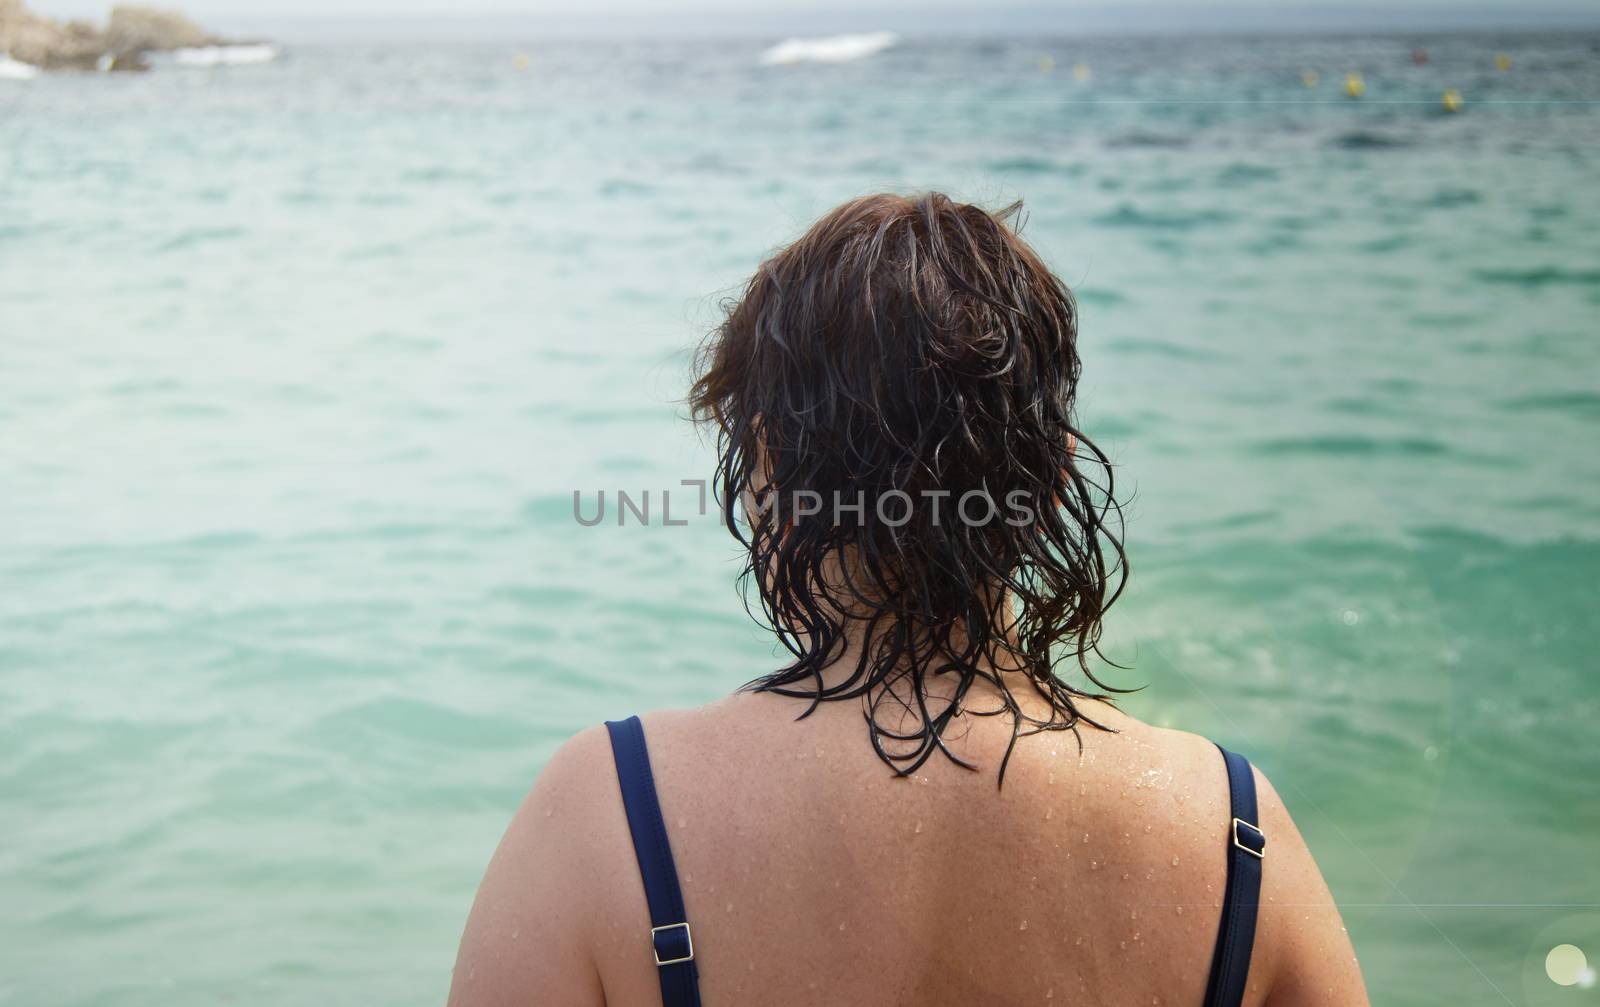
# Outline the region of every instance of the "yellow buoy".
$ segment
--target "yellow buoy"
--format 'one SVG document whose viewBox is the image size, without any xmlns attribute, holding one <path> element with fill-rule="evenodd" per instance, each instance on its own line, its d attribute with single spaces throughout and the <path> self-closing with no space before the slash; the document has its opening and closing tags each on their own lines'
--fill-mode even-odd
<svg viewBox="0 0 1600 1007">
<path fill-rule="evenodd" d="M 1497 70 L 1504 71 L 1508 70 L 1511 66 L 1512 61 L 1508 54 L 1500 53 L 1495 56 L 1495 65 Z"/>
<path fill-rule="evenodd" d="M 1092 75 L 1090 67 L 1087 63 L 1079 62 L 1073 68 L 1073 75 L 1076 80 L 1082 81 L 1086 81 L 1090 79 Z"/>
<path fill-rule="evenodd" d="M 1051 55 L 1042 56 L 1038 61 L 1038 66 L 1040 71 L 1047 74 L 1053 72 L 1056 63 Z"/>
<path fill-rule="evenodd" d="M 1344 86 L 1345 93 L 1352 98 L 1359 98 L 1364 94 L 1366 87 L 1362 74 L 1353 72 L 1346 75 Z"/>
<path fill-rule="evenodd" d="M 515 54 L 513 62 L 515 67 L 518 71 L 525 71 L 529 69 L 531 65 L 531 58 L 525 53 L 519 53 Z"/>
<path fill-rule="evenodd" d="M 1441 104 L 1444 109 L 1449 112 L 1456 112 L 1461 108 L 1463 101 L 1460 92 L 1454 89 L 1448 89 L 1442 93 Z"/>
<path fill-rule="evenodd" d="M 1307 88 L 1316 88 L 1320 82 L 1320 77 L 1316 70 L 1308 69 L 1302 72 L 1301 78 L 1303 85 Z"/>
</svg>

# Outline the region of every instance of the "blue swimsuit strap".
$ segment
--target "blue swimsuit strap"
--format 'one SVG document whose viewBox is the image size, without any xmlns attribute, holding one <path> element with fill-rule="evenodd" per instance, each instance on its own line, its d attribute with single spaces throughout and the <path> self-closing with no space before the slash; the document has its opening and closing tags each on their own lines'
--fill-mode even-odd
<svg viewBox="0 0 1600 1007">
<path fill-rule="evenodd" d="M 663 1007 L 701 1007 L 691 932 L 655 786 L 642 726 L 637 716 L 618 722 L 607 722 L 624 806 L 652 920 L 649 935 L 661 987 Z M 1228 833 L 1227 877 L 1218 934 L 1205 1000 L 1206 1007 L 1237 1007 L 1242 1002 L 1253 948 L 1266 837 L 1259 827 L 1253 772 L 1247 759 L 1220 747 L 1229 777 L 1231 817 Z"/>
<path fill-rule="evenodd" d="M 1205 1001 L 1206 1007 L 1237 1007 L 1242 1002 L 1249 970 L 1256 927 L 1266 837 L 1259 827 L 1256 793 L 1252 769 L 1247 759 L 1218 746 L 1226 765 L 1230 791 L 1231 820 L 1228 831 L 1227 876 L 1220 922 Z"/>
<path fill-rule="evenodd" d="M 607 722 L 621 793 L 648 904 L 651 924 L 649 934 L 661 988 L 663 1007 L 701 1007 L 693 944 L 678 878 L 655 786 L 642 726 L 637 716 L 618 722 Z"/>
</svg>

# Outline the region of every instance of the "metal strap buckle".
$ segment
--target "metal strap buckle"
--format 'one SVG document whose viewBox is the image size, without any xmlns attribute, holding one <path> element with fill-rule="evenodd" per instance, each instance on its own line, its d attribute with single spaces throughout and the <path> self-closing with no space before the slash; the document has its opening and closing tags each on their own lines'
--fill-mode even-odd
<svg viewBox="0 0 1600 1007">
<path fill-rule="evenodd" d="M 1264 832 L 1256 825 L 1234 816 L 1232 820 L 1232 837 L 1233 845 L 1260 859 L 1264 859 L 1264 851 L 1266 840 Z M 1248 829 L 1252 834 L 1256 845 L 1252 846 L 1247 844 L 1241 840 L 1241 828 Z"/>
<path fill-rule="evenodd" d="M 692 938 L 692 933 L 687 922 L 654 927 L 650 931 L 655 962 L 656 966 L 664 966 L 690 962 L 694 957 Z M 679 929 L 683 930 L 683 937 L 686 947 L 686 953 L 680 957 L 665 959 L 661 958 L 661 946 L 657 940 L 659 934 Z"/>
</svg>

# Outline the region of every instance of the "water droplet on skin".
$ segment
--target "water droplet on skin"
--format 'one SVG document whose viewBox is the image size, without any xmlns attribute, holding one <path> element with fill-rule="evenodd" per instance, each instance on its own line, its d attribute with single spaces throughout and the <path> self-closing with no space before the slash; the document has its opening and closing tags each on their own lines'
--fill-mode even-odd
<svg viewBox="0 0 1600 1007">
<path fill-rule="evenodd" d="M 1133 935 L 1132 940 L 1136 942 L 1140 941 L 1140 932 L 1136 931 Z"/>
<path fill-rule="evenodd" d="M 1120 878 L 1125 881 L 1130 879 L 1130 875 L 1128 872 L 1124 872 Z"/>
<path fill-rule="evenodd" d="M 919 834 L 922 830 L 922 824 L 919 819 L 916 823 L 914 829 L 914 833 Z"/>
<path fill-rule="evenodd" d="M 1179 862 L 1179 857 L 1175 856 L 1171 858 L 1171 865 L 1174 867 L 1178 866 Z"/>
<path fill-rule="evenodd" d="M 1045 820 L 1048 821 L 1053 817 L 1053 809 L 1047 809 L 1045 817 Z"/>
<path fill-rule="evenodd" d="M 1091 861 L 1090 868 L 1092 870 L 1099 870 L 1099 865 L 1097 861 Z"/>
<path fill-rule="evenodd" d="M 838 931 L 842 932 L 846 930 L 846 922 L 841 921 L 838 926 Z"/>
<path fill-rule="evenodd" d="M 1047 989 L 1046 995 L 1046 999 L 1053 999 L 1053 988 L 1049 988 L 1051 989 Z"/>
<path fill-rule="evenodd" d="M 1019 927 L 1019 931 L 1025 931 L 1027 928 L 1027 922 L 1025 919 L 1020 922 Z"/>
<path fill-rule="evenodd" d="M 510 935 L 510 939 L 515 940 L 519 938 L 520 932 L 520 928 L 514 928 Z"/>
<path fill-rule="evenodd" d="M 1182 915 L 1184 911 L 1184 906 L 1180 905 L 1176 907 L 1176 914 Z"/>
<path fill-rule="evenodd" d="M 1127 941 L 1119 941 L 1119 949 L 1125 950 L 1127 946 Z"/>
<path fill-rule="evenodd" d="M 1090 840 L 1089 834 L 1086 831 L 1083 835 L 1083 843 L 1087 844 Z"/>
</svg>

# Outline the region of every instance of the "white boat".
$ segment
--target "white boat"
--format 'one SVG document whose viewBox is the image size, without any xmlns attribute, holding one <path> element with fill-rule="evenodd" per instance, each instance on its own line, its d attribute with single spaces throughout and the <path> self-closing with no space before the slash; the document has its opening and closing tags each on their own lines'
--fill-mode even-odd
<svg viewBox="0 0 1600 1007">
<path fill-rule="evenodd" d="M 6 53 L 0 53 L 0 80 L 27 80 L 37 77 L 40 71 L 37 66 L 13 59 Z"/>
<path fill-rule="evenodd" d="M 761 62 L 768 65 L 781 65 L 805 62 L 843 62 L 864 58 L 888 48 L 896 43 L 897 37 L 893 32 L 881 32 L 787 39 L 762 52 Z"/>
<path fill-rule="evenodd" d="M 207 67 L 222 65 L 246 65 L 270 62 L 278 56 L 278 47 L 267 43 L 222 45 L 180 48 L 173 50 L 173 59 L 178 65 Z"/>
</svg>

